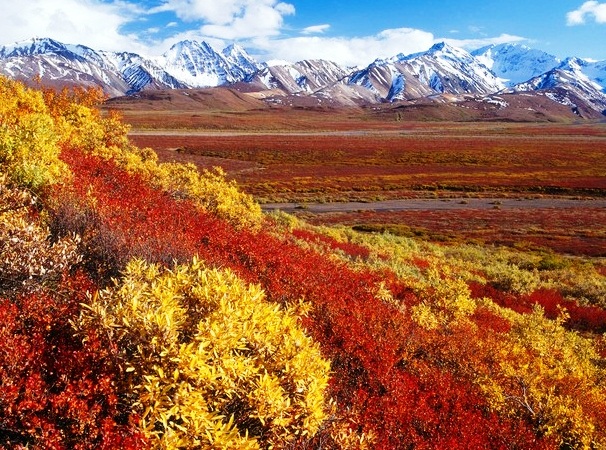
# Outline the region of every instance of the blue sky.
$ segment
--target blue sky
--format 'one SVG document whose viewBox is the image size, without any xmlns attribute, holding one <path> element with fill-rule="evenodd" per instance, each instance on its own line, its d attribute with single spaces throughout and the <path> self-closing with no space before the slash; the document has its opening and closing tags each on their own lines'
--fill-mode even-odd
<svg viewBox="0 0 606 450">
<path fill-rule="evenodd" d="M 351 0 L 112 0 L 22 0 L 18 2 L 5 2 L 0 8 L 0 43 L 7 44 L 36 36 L 53 38 L 66 43 L 81 43 L 99 50 L 130 50 L 150 56 L 161 54 L 177 41 L 185 39 L 206 40 L 218 50 L 233 42 L 239 43 L 260 60 L 298 60 L 308 58 L 326 58 L 345 65 L 364 65 L 376 58 L 427 50 L 434 42 L 446 41 L 469 50 L 493 43 L 517 42 L 549 52 L 559 57 L 576 56 L 606 61 L 606 2 L 594 0 L 386 0 L 378 2 Z"/>
</svg>

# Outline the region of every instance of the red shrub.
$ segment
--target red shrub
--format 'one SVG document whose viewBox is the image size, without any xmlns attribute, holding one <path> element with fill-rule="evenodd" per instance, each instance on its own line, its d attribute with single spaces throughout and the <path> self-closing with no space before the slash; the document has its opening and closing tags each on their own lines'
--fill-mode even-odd
<svg viewBox="0 0 606 450">
<path fill-rule="evenodd" d="M 505 333 L 509 332 L 511 328 L 511 324 L 505 319 L 483 308 L 477 308 L 471 318 L 477 326 L 484 330 L 490 330 L 497 333 Z"/>
<path fill-rule="evenodd" d="M 412 260 L 413 265 L 422 270 L 428 269 L 430 267 L 430 263 L 426 260 L 421 258 L 415 257 Z"/>
<path fill-rule="evenodd" d="M 580 305 L 574 301 L 564 299 L 560 293 L 552 289 L 539 289 L 526 297 L 524 300 L 531 304 L 537 304 L 543 307 L 547 317 L 554 319 L 559 316 L 561 308 L 568 313 L 569 317 L 565 324 L 566 327 L 582 331 L 588 331 L 596 333 L 602 333 L 606 332 L 606 311 L 600 307 L 594 306 L 584 306 Z"/>
<path fill-rule="evenodd" d="M 51 294 L 35 294 L 12 301 L 1 299 L 0 305 L 0 445 L 8 448 L 31 447 L 45 449 L 75 449 L 112 448 L 142 448 L 145 444 L 129 424 L 129 411 L 121 404 L 116 375 L 118 371 L 112 362 L 111 346 L 91 330 L 83 343 L 81 337 L 76 337 L 69 321 L 75 319 L 86 290 L 93 287 L 85 277 L 77 275 L 67 281 L 61 291 Z"/>
<path fill-rule="evenodd" d="M 501 291 L 489 284 L 483 284 L 475 282 L 468 283 L 473 298 L 487 297 L 500 306 L 509 308 L 517 312 L 525 314 L 532 312 L 534 305 L 540 305 L 544 310 L 545 316 L 551 319 L 557 318 L 563 309 L 570 317 L 564 324 L 567 328 L 582 331 L 587 331 L 595 333 L 606 333 L 606 310 L 596 306 L 583 306 L 574 301 L 563 298 L 561 293 L 552 289 L 539 289 L 528 295 L 515 295 Z"/>
<path fill-rule="evenodd" d="M 484 284 L 472 281 L 468 283 L 472 299 L 473 298 L 488 298 L 498 305 L 504 307 L 511 309 L 519 313 L 532 313 L 532 307 L 517 296 L 513 294 L 499 290 L 490 284 Z"/>
</svg>

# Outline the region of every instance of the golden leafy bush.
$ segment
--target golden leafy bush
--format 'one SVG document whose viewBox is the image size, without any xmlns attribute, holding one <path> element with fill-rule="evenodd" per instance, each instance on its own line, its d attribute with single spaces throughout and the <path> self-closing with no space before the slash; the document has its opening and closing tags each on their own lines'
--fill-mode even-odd
<svg viewBox="0 0 606 450">
<path fill-rule="evenodd" d="M 120 167 L 142 175 L 157 187 L 168 190 L 176 195 L 192 199 L 204 209 L 228 221 L 238 228 L 259 229 L 263 218 L 261 209 L 251 196 L 239 191 L 235 183 L 227 181 L 221 169 L 200 172 L 192 164 L 166 163 L 161 165 L 152 149 L 140 149 L 131 144 L 128 138 L 129 125 L 123 123 L 117 114 L 111 112 L 104 117 L 96 107 L 104 98 L 99 90 L 65 90 L 58 92 L 51 90 L 40 91 L 26 87 L 19 82 L 0 77 L 0 165 L 18 184 L 35 189 L 64 180 L 69 176 L 69 168 L 58 158 L 62 148 L 71 148 L 114 161 Z"/>
<path fill-rule="evenodd" d="M 259 229 L 263 218 L 260 206 L 254 200 L 251 196 L 240 191 L 235 182 L 226 181 L 224 170 L 217 167 L 212 171 L 204 170 L 201 174 L 194 164 L 167 163 L 158 164 L 154 174 L 157 183 L 167 190 L 175 195 L 193 199 L 206 210 L 226 220 L 238 228 L 245 228 L 250 230 Z"/>
<path fill-rule="evenodd" d="M 192 263 L 167 270 L 136 259 L 127 266 L 121 285 L 98 293 L 83 313 L 79 327 L 100 326 L 106 330 L 121 350 L 125 372 L 134 386 L 132 404 L 141 417 L 141 427 L 157 448 L 235 448 L 240 449 L 281 448 L 289 442 L 316 434 L 326 417 L 327 404 L 325 395 L 329 374 L 329 362 L 323 359 L 317 346 L 302 330 L 298 316 L 303 304 L 286 310 L 264 300 L 264 293 L 258 286 L 248 285 L 228 270 L 209 269 L 195 258 Z"/>
<path fill-rule="evenodd" d="M 458 323 L 475 312 L 476 304 L 474 300 L 470 298 L 470 291 L 465 282 L 461 279 L 453 276 L 445 266 L 440 273 L 435 267 L 428 270 L 425 280 L 421 280 L 411 283 L 422 302 L 418 305 L 413 306 L 411 312 L 413 320 L 427 329 L 435 329 L 439 327 L 446 327 Z"/>
<path fill-rule="evenodd" d="M 235 183 L 227 181 L 224 172 L 218 167 L 212 171 L 204 170 L 200 172 L 194 164 L 168 163 L 159 163 L 158 158 L 154 151 L 148 148 L 140 149 L 130 143 L 127 133 L 130 127 L 122 122 L 117 114 L 111 112 L 104 118 L 94 106 L 95 90 L 88 97 L 71 99 L 64 96 L 54 96 L 51 101 L 55 119 L 61 131 L 62 144 L 108 160 L 112 160 L 120 167 L 132 173 L 140 174 L 155 186 L 171 193 L 176 197 L 191 199 L 205 210 L 231 223 L 238 228 L 258 229 L 263 219 L 260 207 L 251 196 L 240 191 Z"/>
<path fill-rule="evenodd" d="M 606 372 L 603 361 L 590 340 L 573 331 L 566 330 L 563 325 L 568 316 L 563 312 L 557 320 L 548 320 L 539 306 L 530 314 L 520 314 L 506 308 L 499 307 L 488 300 L 482 300 L 483 305 L 510 321 L 512 325 L 511 333 L 501 336 L 502 343 L 497 354 L 500 368 L 499 372 L 494 374 L 491 382 L 482 381 L 483 387 L 491 398 L 492 407 L 512 415 L 527 415 L 543 435 L 559 439 L 561 448 L 605 448 L 606 442 L 603 431 L 604 407 L 606 400 Z"/>
<path fill-rule="evenodd" d="M 61 137 L 41 92 L 27 88 L 21 83 L 0 77 L 0 168 L 6 172 L 18 184 L 35 189 L 63 180 L 69 172 L 65 165 L 59 159 L 60 148 L 59 143 Z"/>
</svg>

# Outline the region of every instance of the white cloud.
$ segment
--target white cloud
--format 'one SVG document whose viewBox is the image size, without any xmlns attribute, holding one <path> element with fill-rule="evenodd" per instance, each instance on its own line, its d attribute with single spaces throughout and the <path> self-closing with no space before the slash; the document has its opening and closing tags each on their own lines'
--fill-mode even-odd
<svg viewBox="0 0 606 450">
<path fill-rule="evenodd" d="M 567 13 L 567 24 L 570 26 L 585 24 L 587 17 L 593 16 L 593 18 L 596 22 L 601 24 L 606 23 L 606 3 L 601 3 L 591 0 L 593 1 L 587 1 L 578 9 Z"/>
<path fill-rule="evenodd" d="M 468 26 L 468 28 L 469 32 L 477 34 L 485 35 L 484 31 L 483 33 L 484 27 L 471 25 L 472 26 Z"/>
<path fill-rule="evenodd" d="M 179 19 L 188 22 L 202 22 L 200 34 L 220 39 L 236 40 L 264 36 L 274 36 L 279 34 L 283 24 L 284 16 L 295 14 L 295 9 L 292 4 L 270 0 L 167 0 L 161 5 L 152 9 L 151 13 L 171 11 L 175 13 Z"/>
<path fill-rule="evenodd" d="M 321 34 L 328 30 L 331 26 L 328 24 L 322 24 L 320 25 L 316 25 L 307 27 L 302 30 L 301 33 L 305 35 L 312 34 Z"/>
<path fill-rule="evenodd" d="M 295 13 L 294 6 L 286 1 L 270 0 L 165 0 L 157 7 L 145 10 L 140 1 L 128 0 L 24 0 L 5 4 L 0 19 L 3 45 L 37 36 L 53 38 L 68 44 L 83 44 L 97 50 L 134 51 L 147 56 L 161 54 L 178 41 L 187 39 L 207 42 L 219 50 L 235 40 L 262 60 L 280 60 L 297 61 L 305 59 L 327 59 L 346 66 L 367 65 L 377 58 L 391 57 L 400 53 L 408 54 L 426 50 L 438 41 L 431 32 L 409 28 L 388 29 L 374 35 L 351 37 L 322 35 L 331 27 L 327 24 L 314 25 L 301 30 L 300 36 L 288 37 L 282 35 L 285 17 Z M 492 43 L 524 41 L 518 36 L 502 35 L 497 37 L 468 40 L 445 39 L 451 44 L 465 48 L 478 47 Z M 152 20 L 153 15 L 162 12 L 174 13 L 179 20 L 173 20 L 162 28 Z M 165 36 L 154 42 L 149 40 L 167 30 L 173 30 L 169 38 Z M 142 31 L 128 34 L 124 30 L 138 28 Z M 183 29 L 183 22 L 190 25 Z M 590 6 L 598 2 L 587 2 Z"/>
<path fill-rule="evenodd" d="M 280 39 L 256 39 L 251 42 L 252 46 L 264 52 L 269 59 L 296 61 L 306 59 L 323 59 L 330 60 L 345 66 L 367 65 L 377 58 L 383 58 L 393 56 L 399 53 L 411 53 L 426 50 L 435 42 L 433 34 L 421 30 L 406 28 L 384 30 L 376 35 L 350 38 L 336 37 L 304 36 Z"/>
<path fill-rule="evenodd" d="M 95 49 L 112 50 L 127 49 L 143 51 L 144 47 L 136 36 L 123 34 L 120 30 L 126 24 L 136 19 L 142 11 L 135 5 L 119 1 L 109 3 L 98 0 L 63 0 L 59 2 L 50 0 L 26 0 L 15 2 L 4 2 L 0 16 L 0 28 L 4 44 L 30 39 L 35 36 L 42 37 L 50 37 L 65 43 L 86 45 Z"/>
<path fill-rule="evenodd" d="M 445 38 L 440 40 L 442 40 L 450 45 L 461 48 L 468 49 L 476 49 L 493 44 L 495 45 L 507 43 L 517 43 L 527 41 L 529 40 L 523 37 L 506 34 L 501 34 L 500 36 L 488 38 L 466 39 L 457 39 Z"/>
</svg>

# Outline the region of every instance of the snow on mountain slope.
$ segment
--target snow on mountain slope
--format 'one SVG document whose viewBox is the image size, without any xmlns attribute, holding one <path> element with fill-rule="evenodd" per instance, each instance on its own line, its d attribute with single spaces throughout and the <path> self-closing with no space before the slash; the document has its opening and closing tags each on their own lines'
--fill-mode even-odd
<svg viewBox="0 0 606 450">
<path fill-rule="evenodd" d="M 69 46 L 48 38 L 33 38 L 28 40 L 17 42 L 0 48 L 0 58 L 23 57 L 29 57 L 49 53 L 53 53 L 59 55 L 71 55 L 75 53 L 71 49 L 82 46 Z"/>
<path fill-rule="evenodd" d="M 233 77 L 239 81 L 245 80 L 249 76 L 263 69 L 265 65 L 259 63 L 255 60 L 240 46 L 236 44 L 233 44 L 223 49 L 221 53 L 228 64 Z"/>
<path fill-rule="evenodd" d="M 69 46 L 50 39 L 43 39 L 36 38 L 29 40 L 0 48 L 0 73 L 16 79 L 31 80 L 38 76 L 44 81 L 59 85 L 79 85 L 91 87 L 100 86 L 110 95 L 121 95 L 129 89 L 128 84 L 117 74 L 106 68 L 102 57 L 93 50 L 83 46 Z"/>
<path fill-rule="evenodd" d="M 444 43 L 438 43 L 427 51 L 410 55 L 401 54 L 387 60 L 377 60 L 365 69 L 353 73 L 348 81 L 353 84 L 364 86 L 376 93 L 382 100 L 391 101 L 424 97 L 439 94 L 490 94 L 500 90 L 505 87 L 493 73 L 467 52 Z"/>
<path fill-rule="evenodd" d="M 232 81 L 229 77 L 227 64 L 221 56 L 205 42 L 201 43 L 194 41 L 182 41 L 172 46 L 162 57 L 158 62 L 165 67 L 168 73 L 192 87 L 200 87 L 217 86 Z"/>
<path fill-rule="evenodd" d="M 330 86 L 338 82 L 347 76 L 347 72 L 336 63 L 324 60 L 306 60 L 291 64 L 277 64 L 264 68 L 246 81 L 259 83 L 268 89 L 278 89 L 283 91 L 288 94 L 302 93 L 311 94 L 319 90 Z"/>
<path fill-rule="evenodd" d="M 102 65 L 109 70 L 120 74 L 123 79 L 128 85 L 130 89 L 124 94 L 129 95 L 149 88 L 162 89 L 171 88 L 169 89 L 187 88 L 186 84 L 172 76 L 155 62 L 133 53 L 123 52 L 119 53 L 109 52 L 98 52 L 102 57 Z"/>
<path fill-rule="evenodd" d="M 561 64 L 558 68 L 562 70 L 566 70 L 572 72 L 575 76 L 579 76 L 581 80 L 585 81 L 589 80 L 594 83 L 595 87 L 603 92 L 606 92 L 606 61 L 589 61 L 578 58 L 568 58 L 561 63 Z"/>
<path fill-rule="evenodd" d="M 382 101 L 382 100 L 393 101 L 404 98 L 403 92 L 410 94 L 411 88 L 409 88 L 410 84 L 406 79 L 405 72 L 401 70 L 393 63 L 383 60 L 377 60 L 364 69 L 359 70 L 350 75 L 348 82 L 349 85 L 355 85 L 366 88 L 370 92 L 375 95 L 377 100 Z M 420 97 L 427 92 L 423 92 L 418 95 Z"/>
<path fill-rule="evenodd" d="M 558 66 L 561 62 L 558 58 L 548 53 L 518 44 L 501 44 L 497 45 L 490 45 L 474 51 L 471 54 L 478 60 L 506 83 L 510 87 L 516 84 L 529 80 Z"/>
<path fill-rule="evenodd" d="M 241 47 L 233 45 L 225 49 L 223 53 L 218 53 L 208 44 L 204 42 L 200 43 L 195 41 L 182 41 L 170 48 L 159 60 L 160 65 L 164 67 L 169 74 L 191 87 L 206 87 L 217 86 L 242 81 L 248 76 L 258 71 L 262 66 L 255 62 Z"/>
<path fill-rule="evenodd" d="M 599 61 L 597 62 L 590 62 L 588 66 L 585 71 L 591 79 L 602 87 L 603 92 L 606 92 L 606 61 Z"/>
<path fill-rule="evenodd" d="M 251 58 L 241 46 L 233 45 L 227 48 L 220 54 L 207 44 L 193 41 L 186 41 L 176 44 L 160 58 L 145 58 L 139 55 L 125 52 L 117 53 L 96 51 L 84 46 L 63 44 L 53 39 L 33 39 L 0 47 L 0 72 L 15 78 L 30 79 L 37 75 L 56 83 L 94 85 L 100 86 L 111 96 L 130 94 L 145 89 L 159 89 L 218 86 L 243 80 L 263 67 Z"/>
<path fill-rule="evenodd" d="M 519 84 L 513 87 L 513 92 L 536 91 L 543 91 L 555 101 L 568 106 L 580 113 L 582 109 L 587 107 L 602 114 L 606 113 L 606 97 L 603 86 L 589 77 L 586 73 L 599 74 L 604 63 L 592 63 L 576 58 L 568 58 L 559 66 L 524 83 Z"/>
<path fill-rule="evenodd" d="M 429 78 L 431 87 L 438 92 L 461 93 L 477 93 L 484 94 L 493 93 L 504 88 L 503 83 L 485 66 L 465 50 L 451 46 L 445 43 L 437 43 L 426 52 L 408 56 L 398 55 L 397 62 L 409 64 L 414 68 L 414 75 L 432 74 Z"/>
<path fill-rule="evenodd" d="M 466 96 L 481 98 L 505 90 L 504 81 L 515 84 L 510 89 L 514 92 L 536 91 L 542 99 L 548 98 L 565 105 L 582 116 L 586 110 L 599 115 L 606 109 L 606 61 L 599 62 L 570 58 L 560 63 L 554 56 L 520 45 L 505 44 L 486 47 L 471 53 L 444 43 L 437 44 L 425 52 L 377 60 L 365 68 L 348 69 L 326 60 L 308 60 L 292 63 L 259 64 L 240 46 L 232 45 L 218 52 L 205 42 L 185 41 L 177 43 L 161 57 L 147 58 L 133 53 L 96 51 L 85 46 L 64 44 L 54 40 L 36 38 L 0 47 L 0 73 L 18 79 L 31 80 L 38 76 L 46 83 L 59 86 L 68 85 L 100 86 L 112 97 L 153 89 L 182 89 L 233 85 L 243 92 L 257 92 L 261 98 L 270 98 L 279 103 L 281 95 L 285 100 L 284 104 L 319 105 L 355 105 L 429 98 L 451 102 Z"/>
</svg>

